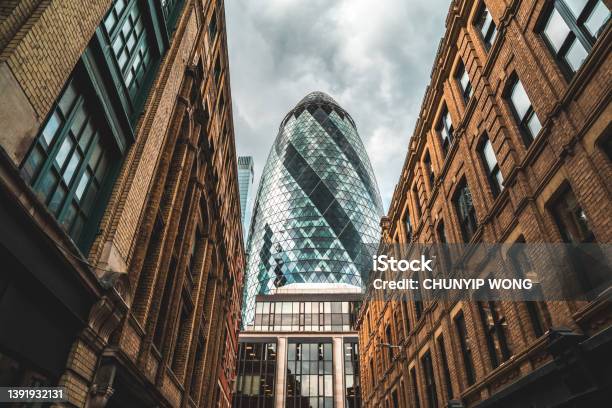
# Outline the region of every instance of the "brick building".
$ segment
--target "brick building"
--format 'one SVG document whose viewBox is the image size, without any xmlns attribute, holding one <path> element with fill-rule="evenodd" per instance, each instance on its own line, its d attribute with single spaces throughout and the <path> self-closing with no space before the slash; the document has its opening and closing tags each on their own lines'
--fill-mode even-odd
<svg viewBox="0 0 612 408">
<path fill-rule="evenodd" d="M 463 242 L 508 243 L 523 242 L 610 243 L 612 239 L 612 208 L 611 69 L 610 1 L 482 1 L 464 0 L 452 2 L 420 113 L 388 214 L 383 220 L 383 243 L 428 243 Z M 404 301 L 382 299 L 380 292 L 369 290 L 358 318 L 363 404 L 368 407 L 400 407 L 473 406 L 486 407 L 561 406 L 603 406 L 611 388 L 611 373 L 602 362 L 611 360 L 612 346 L 609 280 L 606 288 L 591 281 L 595 290 L 592 301 L 520 302 L 451 302 L 428 299 Z"/>
<path fill-rule="evenodd" d="M 232 117 L 223 1 L 192 0 L 8 1 L 0 5 L 0 257 L 0 385 L 64 385 L 67 389 L 67 406 L 166 407 L 229 406 L 234 374 L 244 261 Z"/>
</svg>

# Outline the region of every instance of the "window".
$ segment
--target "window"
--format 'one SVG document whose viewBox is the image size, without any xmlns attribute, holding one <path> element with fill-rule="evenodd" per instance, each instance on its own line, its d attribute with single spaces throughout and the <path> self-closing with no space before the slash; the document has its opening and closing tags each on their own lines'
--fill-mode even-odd
<svg viewBox="0 0 612 408">
<path fill-rule="evenodd" d="M 609 125 L 603 136 L 598 143 L 599 146 L 606 155 L 609 161 L 612 161 L 612 125 Z"/>
<path fill-rule="evenodd" d="M 415 301 L 414 299 L 415 313 L 417 322 L 421 319 L 423 311 L 423 304 L 421 299 L 421 295 L 420 288 L 419 288 L 414 292 L 415 294 Z M 411 277 L 417 281 L 418 281 L 418 275 L 416 274 Z"/>
<path fill-rule="evenodd" d="M 137 1 L 115 0 L 113 7 L 109 11 L 103 23 L 106 30 L 116 65 L 121 75 L 123 85 L 129 96 L 133 111 L 137 111 L 144 101 L 146 83 L 153 66 L 153 59 L 158 57 L 154 54 L 143 18 L 143 14 Z"/>
<path fill-rule="evenodd" d="M 521 82 L 516 74 L 512 78 L 508 90 L 508 96 L 513 114 L 518 123 L 525 145 L 528 146 L 538 134 L 541 128 L 541 124 L 533 108 L 530 100 Z"/>
<path fill-rule="evenodd" d="M 214 75 L 216 83 L 217 83 L 218 85 L 221 74 L 221 64 L 220 57 L 218 54 L 216 61 L 214 69 Z"/>
<path fill-rule="evenodd" d="M 442 368 L 444 379 L 446 395 L 448 400 L 451 400 L 453 395 L 451 380 L 450 371 L 448 363 L 448 357 L 445 348 L 444 339 L 442 334 L 437 339 L 438 351 L 439 349 L 441 364 L 442 362 Z"/>
<path fill-rule="evenodd" d="M 566 188 L 560 196 L 552 205 L 552 212 L 564 242 L 571 243 L 588 243 L 595 242 L 595 238 L 590 226 L 586 214 L 578 202 L 573 192 L 570 188 Z"/>
<path fill-rule="evenodd" d="M 169 316 L 170 307 L 175 286 L 174 285 L 176 276 L 177 262 L 175 254 L 173 254 L 169 267 L 167 278 L 164 284 L 164 289 L 159 310 L 160 311 L 155 326 L 153 339 L 153 343 L 157 350 L 161 351 L 166 332 L 166 328 Z"/>
<path fill-rule="evenodd" d="M 466 380 L 468 385 L 472 385 L 475 381 L 475 375 L 470 344 L 469 343 L 470 341 L 468 335 L 464 317 L 463 312 L 459 312 L 454 319 L 455 326 L 458 334 L 464 367 L 466 374 Z"/>
<path fill-rule="evenodd" d="M 406 209 L 404 218 L 404 222 L 406 230 L 406 238 L 409 243 L 412 239 L 412 229 L 410 215 L 407 209 Z"/>
<path fill-rule="evenodd" d="M 487 301 L 482 302 L 478 302 L 478 307 L 485 336 L 492 367 L 496 368 L 503 362 L 510 358 L 510 352 L 506 338 L 504 327 L 507 323 L 499 302 Z"/>
<path fill-rule="evenodd" d="M 393 339 L 391 325 L 387 324 L 385 331 L 387 346 L 386 345 L 387 350 L 388 362 L 390 366 L 392 362 L 394 357 L 393 346 L 392 348 L 393 343 Z"/>
<path fill-rule="evenodd" d="M 586 246 L 581 244 L 596 242 L 595 236 L 590 227 L 590 221 L 570 187 L 566 187 L 557 199 L 551 203 L 550 208 L 562 238 L 564 242 L 569 243 L 566 247 L 571 265 L 582 289 L 589 297 L 596 294 L 594 290 L 603 289 L 609 281 L 611 270 L 606 266 L 601 264 L 596 260 L 605 259 L 604 255 L 597 245 Z"/>
<path fill-rule="evenodd" d="M 397 390 L 395 388 L 392 392 L 392 407 L 395 408 L 400 408 L 398 396 Z"/>
<path fill-rule="evenodd" d="M 566 71 L 572 74 L 578 70 L 587 56 L 610 17 L 610 11 L 602 0 L 556 0 L 544 23 L 542 32 L 548 46 L 555 56 L 562 64 Z"/>
<path fill-rule="evenodd" d="M 457 71 L 455 76 L 458 82 L 464 101 L 467 103 L 471 97 L 473 92 L 468 73 L 462 61 L 460 61 L 458 65 Z"/>
<path fill-rule="evenodd" d="M 344 353 L 345 386 L 345 396 L 347 405 L 347 408 L 361 408 L 361 395 L 359 363 L 359 349 L 357 341 L 347 342 L 344 345 L 345 352 Z"/>
<path fill-rule="evenodd" d="M 308 400 L 311 408 L 325 408 L 333 406 L 333 382 L 332 359 L 332 343 L 289 343 L 288 348 L 286 394 L 286 408 L 300 408 L 303 400 Z"/>
<path fill-rule="evenodd" d="M 237 371 L 235 392 L 233 395 L 233 407 L 259 406 L 270 407 L 274 404 L 274 393 L 276 370 L 276 343 L 244 343 L 240 342 L 238 346 Z"/>
<path fill-rule="evenodd" d="M 375 388 L 375 381 L 376 375 L 374 367 L 373 359 L 370 359 L 369 363 L 370 373 L 370 379 L 372 390 Z"/>
<path fill-rule="evenodd" d="M 217 16 L 216 11 L 213 11 L 211 17 L 208 28 L 208 32 L 211 45 L 215 41 L 217 34 Z"/>
<path fill-rule="evenodd" d="M 522 236 L 513 246 L 509 254 L 510 260 L 518 278 L 532 277 L 535 273 L 532 265 L 525 251 L 524 239 Z M 548 309 L 545 301 L 527 301 L 524 302 L 530 321 L 534 335 L 537 338 L 544 334 L 547 325 L 545 316 L 548 315 Z M 538 296 L 544 297 L 537 282 L 538 280 L 536 274 L 536 286 L 532 289 L 538 292 Z"/>
<path fill-rule="evenodd" d="M 425 169 L 426 176 L 429 181 L 430 189 L 433 190 L 434 186 L 435 178 L 435 174 L 433 170 L 431 159 L 429 152 L 426 152 L 423 159 L 423 162 Z"/>
<path fill-rule="evenodd" d="M 487 50 L 491 47 L 496 37 L 497 33 L 497 29 L 495 24 L 489 11 L 484 3 L 481 6 L 474 23 L 477 28 L 480 32 L 484 43 Z"/>
<path fill-rule="evenodd" d="M 164 17 L 166 24 L 166 26 L 170 32 L 174 31 L 175 26 L 178 16 L 180 9 L 179 4 L 183 4 L 183 0 L 161 0 L 161 3 Z"/>
<path fill-rule="evenodd" d="M 490 184 L 493 196 L 496 197 L 503 189 L 503 178 L 497 161 L 496 156 L 489 138 L 485 135 L 481 143 L 480 151 L 480 155 L 483 162 L 489 183 Z"/>
<path fill-rule="evenodd" d="M 416 182 L 415 183 L 412 188 L 412 192 L 415 209 L 416 217 L 416 221 L 420 220 L 420 219 L 422 212 L 419 194 L 418 192 L 418 188 Z"/>
<path fill-rule="evenodd" d="M 403 299 L 401 301 L 402 309 L 402 313 L 404 317 L 404 321 L 405 335 L 407 336 L 410 332 L 410 321 L 408 311 L 407 300 Z"/>
<path fill-rule="evenodd" d="M 412 383 L 413 393 L 413 399 L 414 405 L 416 408 L 420 408 L 420 402 L 418 386 L 415 367 L 413 366 L 410 370 L 410 378 Z"/>
<path fill-rule="evenodd" d="M 428 405 L 429 408 L 436 408 L 438 407 L 436 386 L 435 381 L 434 372 L 431 355 L 430 351 L 428 351 L 421 357 L 421 364 L 423 371 L 425 383 L 425 389 Z"/>
<path fill-rule="evenodd" d="M 83 252 L 87 252 L 95 234 L 95 230 L 101 216 L 101 207 L 106 199 L 104 191 L 111 182 L 111 168 L 118 158 L 114 142 L 105 123 L 98 123 L 97 107 L 92 105 L 80 81 L 74 76 L 69 82 L 50 114 L 22 164 L 22 174 L 41 200 Z"/>
<path fill-rule="evenodd" d="M 453 127 L 450 114 L 445 106 L 442 113 L 437 129 L 440 135 L 443 149 L 444 153 L 447 154 L 450 146 L 453 140 Z"/>
<path fill-rule="evenodd" d="M 477 228 L 477 224 L 476 215 L 470 191 L 465 180 L 463 180 L 458 187 L 453 200 L 461 228 L 463 238 L 465 242 L 469 242 L 475 233 Z"/>
</svg>

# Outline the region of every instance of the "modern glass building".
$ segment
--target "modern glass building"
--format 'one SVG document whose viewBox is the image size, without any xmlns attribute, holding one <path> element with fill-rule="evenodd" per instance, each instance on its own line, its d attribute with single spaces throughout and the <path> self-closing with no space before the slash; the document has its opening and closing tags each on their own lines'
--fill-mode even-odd
<svg viewBox="0 0 612 408">
<path fill-rule="evenodd" d="M 381 199 L 367 154 L 350 115 L 329 96 L 320 92 L 313 92 L 300 101 L 284 118 L 265 166 L 256 199 L 247 247 L 249 254 L 246 275 L 243 327 L 239 340 L 238 374 L 233 402 L 234 407 L 317 408 L 356 408 L 361 406 L 358 339 L 353 325 L 361 297 L 362 285 L 366 280 L 380 235 L 379 224 L 382 213 Z"/>
<path fill-rule="evenodd" d="M 252 321 L 255 295 L 268 293 L 275 288 L 290 285 L 297 287 L 304 283 L 335 283 L 361 287 L 371 264 L 371 254 L 375 252 L 373 246 L 379 239 L 379 225 L 382 209 L 380 195 L 367 154 L 352 117 L 329 96 L 321 92 L 313 92 L 301 100 L 284 118 L 266 163 L 257 194 L 248 246 L 249 255 L 246 278 L 244 323 Z"/>
<path fill-rule="evenodd" d="M 252 195 L 254 176 L 254 162 L 252 156 L 238 156 L 238 177 L 241 213 L 241 218 L 243 229 L 245 246 L 246 245 L 251 217 Z"/>
</svg>

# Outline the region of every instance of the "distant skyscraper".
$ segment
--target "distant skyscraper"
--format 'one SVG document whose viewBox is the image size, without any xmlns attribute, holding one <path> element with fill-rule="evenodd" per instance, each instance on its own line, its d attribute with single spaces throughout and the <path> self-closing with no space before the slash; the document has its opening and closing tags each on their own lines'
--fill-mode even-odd
<svg viewBox="0 0 612 408">
<path fill-rule="evenodd" d="M 357 333 L 352 329 L 362 287 L 371 266 L 371 256 L 380 237 L 381 200 L 369 160 L 352 118 L 329 96 L 320 92 L 313 92 L 300 101 L 285 117 L 266 163 L 258 190 L 253 216 L 253 227 L 249 238 L 243 319 L 245 330 L 241 333 L 238 360 L 238 376 L 233 406 L 318 407 L 360 407 Z"/>
<path fill-rule="evenodd" d="M 238 159 L 238 176 L 240 199 L 241 213 L 244 236 L 244 244 L 247 245 L 248 230 L 250 225 L 252 201 L 252 193 L 254 177 L 254 164 L 252 156 L 240 156 Z"/>
</svg>

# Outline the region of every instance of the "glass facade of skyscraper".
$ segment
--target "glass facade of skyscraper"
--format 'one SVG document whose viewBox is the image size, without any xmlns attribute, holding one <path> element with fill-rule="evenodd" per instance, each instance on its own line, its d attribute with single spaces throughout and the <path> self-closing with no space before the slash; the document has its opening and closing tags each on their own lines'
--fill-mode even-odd
<svg viewBox="0 0 612 408">
<path fill-rule="evenodd" d="M 277 137 L 268 157 L 258 191 L 253 216 L 253 226 L 247 249 L 249 254 L 245 292 L 244 324 L 249 324 L 254 317 L 255 295 L 269 293 L 276 288 L 298 284 L 341 284 L 360 288 L 371 266 L 371 255 L 379 238 L 379 221 L 382 214 L 382 205 L 378 189 L 368 157 L 353 120 L 332 98 L 322 92 L 312 92 L 301 101 L 283 119 Z"/>
</svg>

